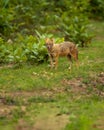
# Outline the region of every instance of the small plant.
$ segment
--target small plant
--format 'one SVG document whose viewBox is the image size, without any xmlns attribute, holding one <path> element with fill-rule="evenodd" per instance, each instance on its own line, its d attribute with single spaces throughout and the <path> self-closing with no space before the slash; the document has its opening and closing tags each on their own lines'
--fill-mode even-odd
<svg viewBox="0 0 104 130">
<path fill-rule="evenodd" d="M 23 52 L 22 48 L 15 48 L 8 57 L 8 62 L 15 63 L 15 64 L 18 63 L 20 64 L 26 61 L 27 59 L 24 52 Z"/>
<path fill-rule="evenodd" d="M 8 58 L 7 58 L 11 52 L 11 50 L 10 50 L 8 45 L 4 42 L 4 39 L 0 37 L 0 64 L 5 63 L 9 62 L 8 61 Z"/>
<path fill-rule="evenodd" d="M 27 58 L 27 61 L 33 63 L 40 63 L 45 61 L 47 57 L 47 53 L 46 48 L 44 44 L 44 39 L 38 39 L 35 37 L 31 35 L 29 37 L 28 35 L 24 41 L 22 41 L 22 47 L 23 51 Z"/>
</svg>

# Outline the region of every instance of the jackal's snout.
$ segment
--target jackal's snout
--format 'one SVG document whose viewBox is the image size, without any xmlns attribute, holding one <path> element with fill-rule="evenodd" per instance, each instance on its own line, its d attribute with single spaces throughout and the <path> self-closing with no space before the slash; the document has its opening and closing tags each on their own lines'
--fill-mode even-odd
<svg viewBox="0 0 104 130">
<path fill-rule="evenodd" d="M 45 41 L 45 45 L 49 51 L 50 50 L 51 50 L 53 46 L 53 39 L 48 39 L 48 37 Z"/>
</svg>

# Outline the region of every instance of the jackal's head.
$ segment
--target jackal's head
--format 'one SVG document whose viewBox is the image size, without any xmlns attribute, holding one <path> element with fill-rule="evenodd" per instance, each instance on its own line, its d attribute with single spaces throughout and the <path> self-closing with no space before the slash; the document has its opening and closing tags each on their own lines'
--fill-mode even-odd
<svg viewBox="0 0 104 130">
<path fill-rule="evenodd" d="M 46 38 L 48 39 L 45 40 L 45 44 L 48 50 L 51 51 L 52 50 L 53 44 L 53 42 L 54 44 L 53 39 Z"/>
</svg>

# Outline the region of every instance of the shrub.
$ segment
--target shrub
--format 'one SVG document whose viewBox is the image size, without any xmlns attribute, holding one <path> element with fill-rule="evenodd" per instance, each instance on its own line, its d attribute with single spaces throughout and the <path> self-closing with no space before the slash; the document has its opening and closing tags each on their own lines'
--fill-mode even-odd
<svg viewBox="0 0 104 130">
<path fill-rule="evenodd" d="M 7 36 L 11 36 L 10 35 L 14 30 L 15 29 L 12 22 L 15 18 L 14 15 L 15 17 L 15 13 L 14 8 L 9 6 L 9 0 L 4 0 L 6 1 L 0 1 L 0 36 L 3 36 L 1 37 L 5 36 L 6 39 Z"/>
<path fill-rule="evenodd" d="M 90 12 L 90 17 L 98 19 L 104 19 L 104 0 L 90 0 L 89 4 Z"/>
<path fill-rule="evenodd" d="M 28 35 L 25 39 L 25 40 L 22 41 L 22 47 L 23 51 L 25 54 L 27 58 L 27 61 L 31 62 L 30 61 L 32 62 L 30 63 L 35 63 L 33 62 L 38 63 L 43 62 L 47 60 L 47 52 L 46 48 L 44 44 L 44 39 L 39 39 L 39 40 L 35 37 L 31 35 L 29 37 Z"/>
<path fill-rule="evenodd" d="M 12 1 L 7 0 L 1 4 L 2 10 L 0 16 L 1 14 L 2 20 L 0 21 L 0 25 L 2 28 L 1 35 L 10 37 L 14 38 L 18 32 L 22 35 L 29 35 L 34 34 L 34 30 L 38 30 L 38 32 L 43 33 L 41 34 L 48 33 L 55 35 L 53 36 L 63 37 L 67 40 L 71 40 L 78 44 L 85 45 L 82 43 L 87 43 L 88 40 L 92 38 L 90 35 L 90 34 L 87 29 L 89 24 L 88 21 L 86 10 L 88 10 L 89 4 L 89 0 L 85 0 L 81 1 L 82 0 L 74 1 L 65 0 L 65 2 L 62 1 L 64 0 L 56 1 L 57 0 L 50 1 L 44 0 L 40 1 L 36 0 L 34 1 L 20 0 L 16 1 L 10 0 Z M 3 25 L 5 24 L 6 26 Z"/>
<path fill-rule="evenodd" d="M 69 6 L 65 5 L 65 7 L 67 7 L 65 11 L 62 13 L 61 18 L 62 22 L 60 24 L 60 30 L 62 31 L 65 38 L 74 42 L 77 44 L 82 45 L 80 46 L 85 46 L 90 40 L 91 38 L 92 40 L 92 34 L 89 33 L 88 29 L 90 25 L 89 22 L 86 11 L 88 6 L 89 6 L 88 1 L 77 1 L 75 2 L 74 0 L 74 3 L 71 1 L 65 3 L 72 6 Z"/>
<path fill-rule="evenodd" d="M 33 64 L 36 63 L 36 64 L 39 63 L 46 62 L 48 59 L 48 55 L 47 50 L 45 46 L 45 38 L 49 37 L 53 37 L 53 35 L 49 35 L 45 34 L 46 35 L 41 35 L 40 33 L 36 31 L 37 35 L 35 36 L 30 35 L 25 36 L 25 37 L 19 34 L 17 40 L 15 40 L 15 42 L 10 44 L 10 43 L 4 41 L 3 38 L 0 38 L 0 63 L 11 63 L 20 65 L 20 64 L 28 62 Z M 57 43 L 61 43 L 59 42 L 64 41 L 64 38 L 55 38 L 55 42 Z"/>
<path fill-rule="evenodd" d="M 8 59 L 7 57 L 8 57 L 11 52 L 11 50 L 7 44 L 5 43 L 4 39 L 0 37 L 0 64 L 3 63 L 7 63 Z"/>
</svg>

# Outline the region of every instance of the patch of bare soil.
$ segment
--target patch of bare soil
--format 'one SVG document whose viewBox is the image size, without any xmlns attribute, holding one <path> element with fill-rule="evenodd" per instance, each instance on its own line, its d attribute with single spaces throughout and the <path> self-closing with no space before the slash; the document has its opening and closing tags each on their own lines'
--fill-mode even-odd
<svg viewBox="0 0 104 130">
<path fill-rule="evenodd" d="M 104 97 L 104 72 L 101 72 L 101 73 L 96 76 L 97 77 L 92 77 L 88 79 L 86 80 L 88 81 L 84 81 L 83 78 L 77 78 L 70 80 L 65 79 L 62 81 L 63 85 L 65 85 L 66 86 L 67 84 L 66 90 L 75 94 L 88 94 L 88 91 L 90 88 L 91 92 L 90 94 L 94 93 Z"/>
<path fill-rule="evenodd" d="M 51 115 L 47 118 L 44 118 L 37 120 L 33 128 L 35 129 L 33 130 L 62 130 L 66 125 L 69 121 L 68 118 L 70 116 L 64 115 L 57 116 L 53 115 Z"/>
<path fill-rule="evenodd" d="M 44 103 L 44 99 L 45 97 L 47 102 L 47 99 L 55 98 L 53 97 L 58 93 L 64 93 L 64 89 L 63 87 L 59 89 L 58 88 L 54 88 L 50 90 L 51 89 L 45 89 L 47 88 L 42 89 L 38 89 L 35 91 L 23 91 L 13 92 L 9 92 L 1 91 L 0 94 L 0 117 L 10 117 L 13 110 L 14 111 L 16 110 L 16 106 L 18 106 L 19 102 L 20 104 L 22 100 L 22 105 L 20 109 L 21 109 L 22 112 L 25 112 L 26 106 L 27 105 L 29 104 L 29 99 L 34 98 L 36 98 L 37 101 L 39 96 L 40 98 L 41 96 L 41 101 L 42 99 Z"/>
<path fill-rule="evenodd" d="M 5 117 L 9 118 L 8 117 L 10 118 L 11 116 L 11 112 L 16 109 L 16 106 L 1 105 L 0 103 L 0 116 L 1 118 Z"/>
<path fill-rule="evenodd" d="M 100 130 L 104 130 L 104 117 L 101 117 L 104 115 L 102 114 L 100 118 L 94 123 L 93 128 L 99 129 Z"/>
<path fill-rule="evenodd" d="M 28 123 L 22 119 L 20 119 L 17 124 L 15 128 L 13 129 L 18 130 L 33 130 L 33 128 L 30 124 L 29 126 Z M 34 130 L 35 130 L 35 129 L 34 128 Z"/>
<path fill-rule="evenodd" d="M 8 65 L 2 65 L 1 64 L 0 69 L 5 68 L 11 68 L 15 65 L 11 64 L 6 64 Z"/>
<path fill-rule="evenodd" d="M 3 91 L 5 92 L 0 92 L 0 103 L 2 103 L 6 104 L 7 101 L 6 100 L 7 97 L 11 97 L 11 99 L 15 99 L 16 97 L 16 99 L 21 98 L 25 100 L 32 97 L 53 97 L 58 93 L 64 93 L 64 88 L 62 87 L 58 88 L 54 88 L 50 89 L 45 88 L 41 89 L 37 89 L 33 91 L 25 91 L 11 92 L 7 92 Z"/>
<path fill-rule="evenodd" d="M 79 93 L 80 91 L 80 93 L 85 91 L 86 87 L 86 86 L 83 82 L 82 84 L 83 79 L 81 78 L 74 78 L 76 79 L 69 80 L 65 79 L 62 81 L 64 86 L 66 84 L 67 85 L 66 90 L 67 91 L 75 93 Z"/>
<path fill-rule="evenodd" d="M 49 110 L 48 110 L 46 114 L 46 112 L 44 113 L 45 112 L 40 112 L 40 116 L 36 117 L 36 120 L 34 117 L 34 121 L 32 125 L 30 126 L 27 121 L 27 124 L 26 121 L 22 119 L 20 119 L 16 125 L 16 130 L 31 130 L 29 129 L 34 130 L 61 130 L 65 127 L 68 122 L 69 124 L 69 115 L 63 114 L 59 115 L 55 114 L 57 113 L 57 110 L 54 111 L 53 109 Z"/>
</svg>

